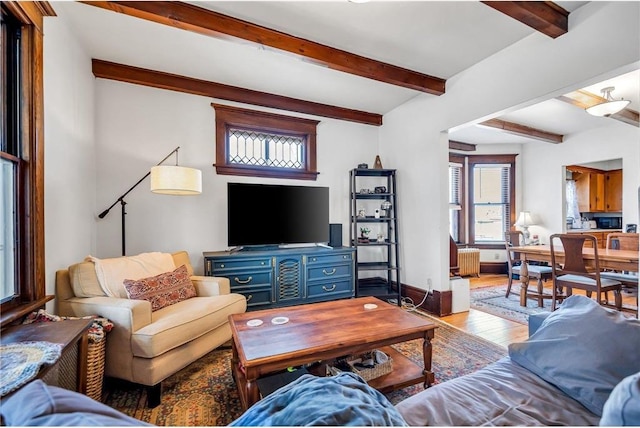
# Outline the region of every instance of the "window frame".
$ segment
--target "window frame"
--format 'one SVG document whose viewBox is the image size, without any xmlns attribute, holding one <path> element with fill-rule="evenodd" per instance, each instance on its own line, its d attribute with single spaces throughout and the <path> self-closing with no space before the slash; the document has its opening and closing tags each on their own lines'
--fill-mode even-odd
<svg viewBox="0 0 640 428">
<path fill-rule="evenodd" d="M 459 245 L 472 245 L 473 247 L 485 249 L 496 249 L 503 248 L 502 244 L 475 242 L 475 218 L 472 207 L 474 206 L 473 193 L 467 189 L 474 189 L 474 183 L 473 172 L 475 164 L 509 164 L 511 173 L 509 178 L 510 192 L 509 198 L 510 202 L 510 212 L 511 220 L 515 221 L 516 210 L 515 209 L 515 193 L 516 167 L 515 160 L 517 155 L 513 154 L 497 155 L 466 155 L 455 153 L 449 153 L 449 162 L 463 164 L 460 184 L 461 190 L 461 200 L 462 208 L 459 212 L 460 224 L 460 240 L 455 242 Z"/>
<path fill-rule="evenodd" d="M 317 180 L 317 166 L 316 143 L 317 127 L 319 121 L 223 105 L 212 103 L 211 106 L 215 109 L 216 133 L 216 161 L 214 165 L 218 174 L 260 177 L 308 180 Z M 302 137 L 305 141 L 305 150 L 304 169 L 285 168 L 272 166 L 246 165 L 233 164 L 228 161 L 229 150 L 228 131 L 230 127 L 249 131 L 281 134 Z"/>
<path fill-rule="evenodd" d="M 15 159 L 18 165 L 16 199 L 17 222 L 16 289 L 14 296 L 1 304 L 0 327 L 4 327 L 32 311 L 41 307 L 55 296 L 46 296 L 44 228 L 44 111 L 43 88 L 43 16 L 55 16 L 55 12 L 47 2 L 32 2 L 4 1 L 1 6 L 21 23 L 19 80 L 21 84 L 19 89 L 20 103 L 19 155 Z M 9 157 L 3 153 L 3 158 Z"/>
<path fill-rule="evenodd" d="M 466 188 L 465 184 L 466 178 L 466 157 L 458 154 L 450 153 L 449 156 L 449 164 L 460 164 L 460 178 L 459 182 L 460 202 L 460 210 L 455 210 L 458 220 L 458 240 L 452 237 L 457 244 L 463 243 L 465 240 L 467 227 L 466 226 L 466 209 L 465 211 L 466 203 Z M 450 188 L 449 192 L 451 192 Z"/>
<path fill-rule="evenodd" d="M 475 165 L 486 164 L 510 164 L 509 188 L 509 200 L 510 205 L 509 209 L 511 224 L 515 221 L 515 161 L 516 155 L 475 155 L 473 156 L 468 156 L 467 162 L 468 170 L 468 189 L 474 189 L 474 175 L 473 173 Z M 467 196 L 468 202 L 468 219 L 467 224 L 469 229 L 468 242 L 478 248 L 502 248 L 502 244 L 493 243 L 475 242 L 475 214 L 473 208 L 475 205 L 473 192 L 469 191 Z"/>
</svg>

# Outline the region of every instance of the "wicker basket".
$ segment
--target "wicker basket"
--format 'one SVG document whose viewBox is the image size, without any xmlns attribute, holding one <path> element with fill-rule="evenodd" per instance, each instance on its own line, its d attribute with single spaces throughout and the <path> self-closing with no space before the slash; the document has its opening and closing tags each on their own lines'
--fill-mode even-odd
<svg viewBox="0 0 640 428">
<path fill-rule="evenodd" d="M 349 366 L 351 371 L 362 377 L 365 381 L 369 381 L 390 373 L 393 369 L 393 360 L 389 357 L 386 362 L 377 364 L 372 368 L 363 368 L 355 367 L 355 364 L 371 358 L 371 353 L 366 353 L 361 355 L 350 356 L 346 358 L 346 362 Z M 331 366 L 327 366 L 328 373 L 334 375 L 342 371 L 341 370 Z"/>
<path fill-rule="evenodd" d="M 87 356 L 87 364 L 86 395 L 97 401 L 102 401 L 103 382 L 105 362 L 106 338 L 105 336 L 102 340 L 96 341 L 89 340 Z"/>
</svg>

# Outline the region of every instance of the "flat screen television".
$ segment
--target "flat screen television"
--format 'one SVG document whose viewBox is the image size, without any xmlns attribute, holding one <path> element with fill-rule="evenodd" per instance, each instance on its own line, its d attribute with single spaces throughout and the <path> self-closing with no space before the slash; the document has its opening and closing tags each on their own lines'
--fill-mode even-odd
<svg viewBox="0 0 640 428">
<path fill-rule="evenodd" d="M 239 183 L 228 183 L 228 245 L 241 247 L 250 246 L 267 246 L 289 244 L 310 244 L 327 243 L 329 239 L 329 187 L 274 185 Z"/>
</svg>

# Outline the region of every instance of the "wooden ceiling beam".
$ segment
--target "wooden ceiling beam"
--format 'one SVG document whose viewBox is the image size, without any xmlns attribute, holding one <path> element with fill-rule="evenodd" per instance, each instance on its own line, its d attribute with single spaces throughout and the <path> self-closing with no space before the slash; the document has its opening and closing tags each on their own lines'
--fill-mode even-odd
<svg viewBox="0 0 640 428">
<path fill-rule="evenodd" d="M 584 109 L 606 101 L 606 99 L 586 91 L 578 90 L 558 97 L 557 99 Z M 640 114 L 636 111 L 626 108 L 609 117 L 640 128 Z"/>
<path fill-rule="evenodd" d="M 86 4 L 208 36 L 228 40 L 245 40 L 259 45 L 290 53 L 309 62 L 336 70 L 386 83 L 435 95 L 444 95 L 446 80 L 368 58 L 281 32 L 186 3 L 174 1 L 81 1 Z"/>
<path fill-rule="evenodd" d="M 552 38 L 556 38 L 568 32 L 568 20 L 569 12 L 555 3 L 548 1 L 481 1 L 485 4 L 519 21 Z"/>
<path fill-rule="evenodd" d="M 556 144 L 563 142 L 563 135 L 553 133 L 519 124 L 498 119 L 492 119 L 480 123 L 477 125 L 498 129 L 516 135 L 524 137 L 537 139 L 543 141 Z"/>
<path fill-rule="evenodd" d="M 475 151 L 476 149 L 476 144 L 472 144 L 451 140 L 449 140 L 449 149 L 451 150 L 468 151 Z"/>
<path fill-rule="evenodd" d="M 219 99 L 319 116 L 377 126 L 382 125 L 382 115 L 307 101 L 253 90 L 157 71 L 109 62 L 97 59 L 92 59 L 92 70 L 95 77 L 108 79 L 151 87 L 175 91 Z"/>
</svg>

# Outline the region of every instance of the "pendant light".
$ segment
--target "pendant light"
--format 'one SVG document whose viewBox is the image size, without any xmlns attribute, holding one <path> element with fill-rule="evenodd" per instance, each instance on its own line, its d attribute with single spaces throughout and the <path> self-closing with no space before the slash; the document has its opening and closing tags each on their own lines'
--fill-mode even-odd
<svg viewBox="0 0 640 428">
<path fill-rule="evenodd" d="M 597 116 L 604 117 L 608 117 L 624 109 L 630 102 L 629 100 L 614 100 L 610 93 L 616 88 L 614 87 L 606 87 L 601 90 L 603 97 L 606 101 L 586 108 L 586 112 L 592 115 Z"/>
</svg>

